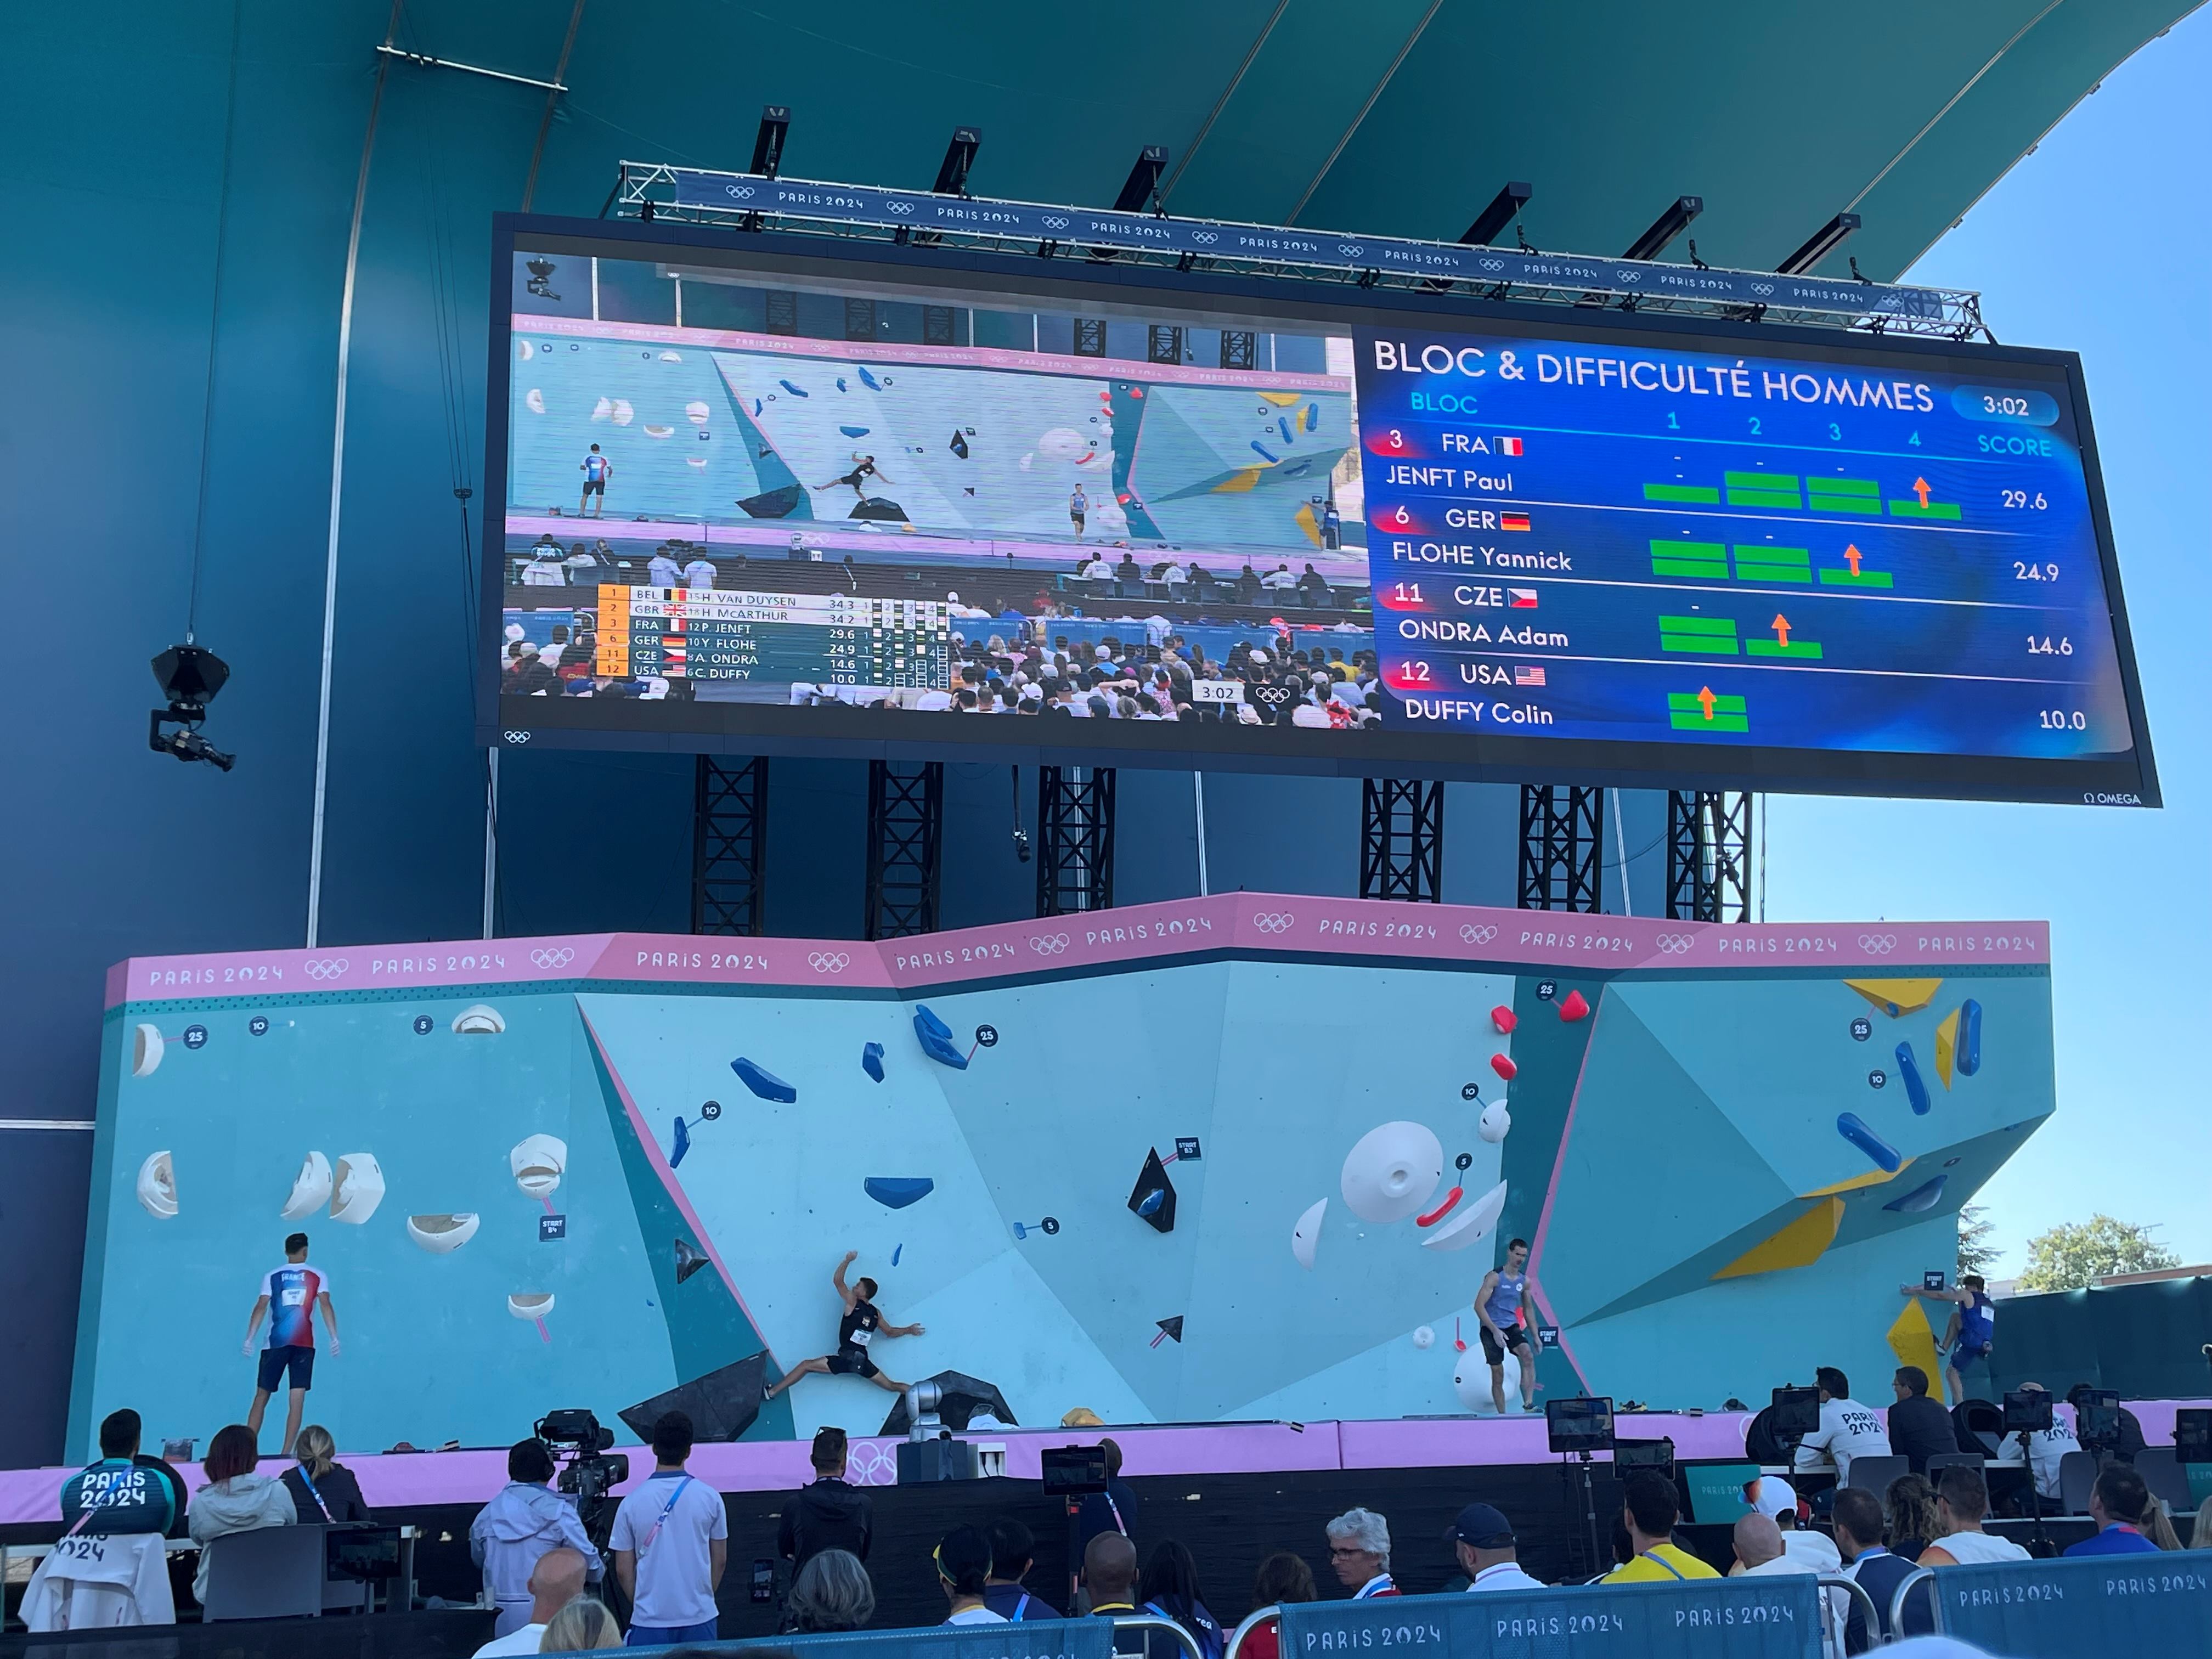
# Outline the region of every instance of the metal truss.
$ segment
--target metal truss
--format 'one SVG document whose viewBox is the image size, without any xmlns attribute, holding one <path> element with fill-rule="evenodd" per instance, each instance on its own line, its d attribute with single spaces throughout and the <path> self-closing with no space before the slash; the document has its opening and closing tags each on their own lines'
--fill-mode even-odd
<svg viewBox="0 0 2212 1659">
<path fill-rule="evenodd" d="M 1752 798 L 1747 792 L 1669 791 L 1668 802 L 1668 914 L 1670 919 L 1706 921 L 1748 922 L 1751 918 L 1750 851 L 1752 842 Z"/>
<path fill-rule="evenodd" d="M 944 770 L 942 762 L 902 764 L 878 760 L 870 763 L 865 936 L 871 940 L 936 932 L 939 927 Z"/>
<path fill-rule="evenodd" d="M 1362 898 L 1438 903 L 1443 827 L 1444 789 L 1441 781 L 1370 778 L 1364 780 L 1359 882 Z"/>
<path fill-rule="evenodd" d="M 1113 907 L 1116 778 L 1115 769 L 1090 768 L 1088 779 L 1080 775 L 1085 769 L 1040 768 L 1038 816 L 1040 833 L 1036 862 L 1036 915 L 1042 917 L 1104 909 Z"/>
<path fill-rule="evenodd" d="M 696 757 L 691 917 L 691 933 L 757 937 L 764 933 L 763 913 L 768 765 L 765 756 L 734 763 L 702 754 Z"/>
<path fill-rule="evenodd" d="M 1526 908 L 1597 914 L 1601 909 L 1602 827 L 1604 790 L 1596 787 L 1523 785 L 1521 793 L 1518 906 Z"/>
<path fill-rule="evenodd" d="M 1634 311 L 1960 339 L 1986 333 L 1977 290 L 1911 287 L 1926 298 L 1927 314 L 1817 309 L 1626 288 L 1595 289 L 1581 256 L 1559 256 L 1557 280 L 1547 279 L 1543 256 L 1515 265 L 1507 277 L 1448 276 L 1299 258 L 1174 252 L 1133 244 L 1040 241 L 1031 236 L 939 226 L 926 233 L 929 245 L 1047 258 L 1078 252 L 1124 264 L 1310 281 L 1336 286 L 1453 294 L 1472 298 L 1582 307 L 1618 305 Z M 850 216 L 811 216 L 801 208 L 716 207 L 678 200 L 678 173 L 760 185 L 763 179 L 744 173 L 624 160 L 602 214 L 659 222 L 817 234 L 827 238 L 881 243 L 919 241 L 923 234 L 908 226 L 855 222 Z M 833 197 L 848 187 L 833 182 L 784 179 L 780 183 Z M 1719 272 L 1717 268 L 1693 267 L 1767 284 L 1778 283 L 1776 272 Z M 1272 229 L 1212 221 L 1177 221 L 1219 228 L 1222 232 Z M 1454 244 L 1431 244 L 1440 255 L 1463 258 L 1469 250 Z M 1066 206 L 1046 210 L 1074 216 L 1085 210 Z M 1408 239 L 1389 239 L 1401 246 L 1415 246 Z M 965 198 L 988 209 L 989 198 Z M 1036 210 L 1043 204 L 1000 204 Z"/>
</svg>

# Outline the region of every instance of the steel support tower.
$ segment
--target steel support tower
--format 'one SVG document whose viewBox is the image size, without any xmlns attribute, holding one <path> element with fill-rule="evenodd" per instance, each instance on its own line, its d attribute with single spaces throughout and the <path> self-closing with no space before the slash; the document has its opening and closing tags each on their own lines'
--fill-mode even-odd
<svg viewBox="0 0 2212 1659">
<path fill-rule="evenodd" d="M 695 933 L 759 936 L 764 933 L 764 854 L 766 828 L 768 761 L 765 756 L 736 763 L 702 754 L 696 757 L 690 931 Z"/>
<path fill-rule="evenodd" d="M 1668 799 L 1668 914 L 1670 919 L 1722 922 L 1747 922 L 1751 918 L 1750 851 L 1752 843 L 1752 803 L 1748 792 L 1670 791 Z"/>
<path fill-rule="evenodd" d="M 1521 827 L 1517 902 L 1519 908 L 1592 913 L 1601 910 L 1604 790 L 1597 787 L 1523 785 L 1521 793 Z"/>
<path fill-rule="evenodd" d="M 870 762 L 865 937 L 871 940 L 931 933 L 939 928 L 944 775 L 943 763 L 903 764 L 878 760 Z"/>
<path fill-rule="evenodd" d="M 1362 898 L 1439 902 L 1444 805 L 1443 787 L 1440 781 L 1370 778 L 1364 780 L 1359 881 Z"/>
<path fill-rule="evenodd" d="M 1036 860 L 1036 915 L 1043 917 L 1110 908 L 1113 903 L 1116 775 L 1115 769 L 1078 769 L 1040 768 L 1038 808 L 1039 837 Z"/>
</svg>

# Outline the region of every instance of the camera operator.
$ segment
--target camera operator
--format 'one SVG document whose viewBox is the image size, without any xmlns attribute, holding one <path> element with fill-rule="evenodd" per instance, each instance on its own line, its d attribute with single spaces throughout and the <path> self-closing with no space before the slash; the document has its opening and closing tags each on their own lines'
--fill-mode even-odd
<svg viewBox="0 0 2212 1659">
<path fill-rule="evenodd" d="M 588 1582 L 601 1579 L 604 1566 L 574 1505 L 547 1486 L 555 1474 L 555 1462 L 544 1441 L 533 1437 L 518 1443 L 509 1450 L 509 1483 L 479 1511 L 470 1529 L 471 1556 L 483 1570 L 484 1584 L 498 1611 L 494 1637 L 506 1637 L 529 1623 L 533 1599 L 530 1579 L 540 1557 L 556 1547 L 575 1550 L 583 1559 Z"/>
</svg>

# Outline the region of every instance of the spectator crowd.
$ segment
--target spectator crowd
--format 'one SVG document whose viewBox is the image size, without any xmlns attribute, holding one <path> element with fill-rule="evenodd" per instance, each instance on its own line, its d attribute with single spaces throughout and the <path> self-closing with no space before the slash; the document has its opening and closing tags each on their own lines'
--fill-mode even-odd
<svg viewBox="0 0 2212 1659">
<path fill-rule="evenodd" d="M 477 1511 L 467 1538 L 495 1625 L 483 1656 L 714 1641 L 730 1534 L 723 1495 L 689 1471 L 694 1427 L 682 1412 L 669 1412 L 653 1428 L 653 1471 L 619 1501 L 603 1549 L 588 1535 L 574 1504 L 551 1488 L 555 1461 L 544 1442 L 526 1438 L 508 1452 L 508 1483 Z M 1920 1456 L 1940 1466 L 1898 1475 L 1881 1494 L 1847 1482 L 1850 1459 L 1890 1455 L 1890 1435 L 1911 1443 L 1925 1375 L 1906 1367 L 1896 1377 L 1901 1409 L 1862 1424 L 1841 1372 L 1821 1370 L 1822 1430 L 1805 1443 L 1834 1460 L 1842 1485 L 1821 1495 L 1822 1514 L 1784 1476 L 1767 1473 L 1747 1483 L 1726 1576 L 1819 1575 L 1851 1579 L 1866 1591 L 1886 1638 L 1894 1591 L 1916 1570 L 2026 1559 L 2021 1543 L 1988 1530 L 1989 1487 L 1978 1462 L 1943 1462 L 1932 1438 Z M 1085 1616 L 1158 1620 L 1117 1629 L 1115 1651 L 1133 1659 L 1223 1659 L 1236 1621 L 1207 1605 L 1193 1551 L 1171 1536 L 1139 1544 L 1137 1497 L 1120 1478 L 1120 1446 L 1105 1439 L 1106 1486 L 1082 1500 L 1074 1522 L 1080 1569 L 1074 1599 L 1029 1583 L 1037 1553 L 1030 1529 L 1015 1516 L 945 1529 L 928 1557 L 948 1626 Z M 319 1424 L 302 1427 L 280 1473 L 262 1473 L 252 1431 L 233 1424 L 215 1436 L 194 1492 L 171 1463 L 143 1452 L 139 1417 L 126 1409 L 102 1422 L 100 1461 L 69 1479 L 60 1494 L 65 1535 L 139 1539 L 158 1559 L 162 1539 L 187 1535 L 200 1549 L 192 1591 L 204 1600 L 224 1540 L 265 1528 L 373 1520 L 356 1479 L 336 1460 L 331 1436 Z M 814 1479 L 790 1498 L 778 1521 L 781 1630 L 793 1635 L 870 1629 L 878 1613 L 872 1500 L 848 1481 L 848 1438 L 834 1427 L 817 1433 L 809 1453 Z M 1640 1469 L 1624 1479 L 1603 1585 L 1714 1578 L 1724 1574 L 1683 1535 L 1680 1490 L 1672 1476 Z M 2116 1458 L 2098 1471 L 2087 1507 L 2095 1531 L 2065 1551 L 2071 1557 L 2181 1549 L 2180 1533 L 2130 1462 Z M 1411 1589 L 1483 1594 L 1544 1588 L 1521 1562 L 1516 1523 L 1495 1504 L 1467 1504 L 1443 1534 L 1455 1575 Z M 1335 1516 L 1323 1528 L 1328 1568 L 1341 1595 L 1364 1600 L 1403 1594 L 1386 1516 L 1362 1505 Z M 1255 1620 L 1241 1648 L 1254 1659 L 1281 1659 L 1277 1609 L 1322 1595 L 1304 1555 L 1285 1549 L 1261 1560 L 1248 1599 Z M 99 1623 L 157 1622 L 155 1588 L 121 1583 L 96 1588 Z M 1873 1641 L 1856 1598 L 1825 1590 L 1832 1651 L 1862 1653 Z M 24 1615 L 70 1623 L 69 1587 L 34 1583 Z M 2212 1546 L 2212 1500 L 2190 1528 L 2197 1547 Z M 1904 1635 L 1929 1628 L 1923 1603 L 1907 1599 Z"/>
</svg>

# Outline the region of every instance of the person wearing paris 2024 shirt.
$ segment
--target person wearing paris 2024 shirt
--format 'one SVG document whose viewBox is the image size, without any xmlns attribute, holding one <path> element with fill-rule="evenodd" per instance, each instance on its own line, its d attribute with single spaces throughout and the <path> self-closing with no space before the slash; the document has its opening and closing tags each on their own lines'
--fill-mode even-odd
<svg viewBox="0 0 2212 1659">
<path fill-rule="evenodd" d="M 1818 1465 L 1824 1451 L 1834 1461 L 1838 1485 L 1848 1485 L 1851 1460 L 1859 1456 L 1892 1455 L 1892 1443 L 1881 1416 L 1849 1396 L 1849 1382 L 1844 1373 L 1833 1367 L 1820 1367 L 1816 1373 L 1820 1418 L 1819 1428 L 1801 1441 L 1796 1467 L 1802 1468 Z"/>
<path fill-rule="evenodd" d="M 313 1319 L 319 1310 L 329 1335 L 329 1352 L 334 1358 L 339 1353 L 339 1338 L 326 1270 L 307 1266 L 308 1238 L 303 1231 L 287 1237 L 284 1264 L 264 1276 L 241 1349 L 250 1357 L 255 1352 L 255 1334 L 265 1313 L 270 1320 L 265 1345 L 260 1350 L 256 1390 L 245 1425 L 258 1439 L 268 1401 L 289 1372 L 289 1396 L 283 1446 L 289 1451 L 295 1443 L 300 1431 L 307 1392 L 311 1389 L 316 1348 Z"/>
</svg>

